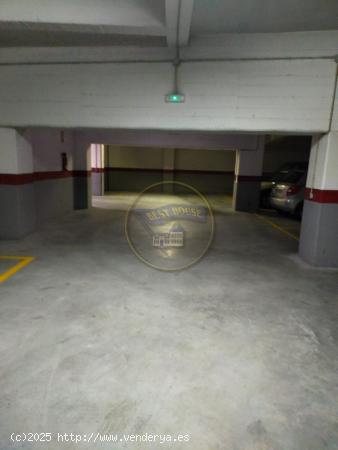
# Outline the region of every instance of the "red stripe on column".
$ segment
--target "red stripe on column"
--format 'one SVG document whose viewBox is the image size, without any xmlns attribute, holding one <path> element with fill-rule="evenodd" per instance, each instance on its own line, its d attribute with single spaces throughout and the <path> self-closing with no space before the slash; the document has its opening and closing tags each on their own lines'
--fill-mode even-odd
<svg viewBox="0 0 338 450">
<path fill-rule="evenodd" d="M 305 193 L 305 199 L 307 200 L 316 202 L 321 203 L 338 203 L 338 190 L 326 190 L 314 189 L 306 188 Z"/>
<path fill-rule="evenodd" d="M 5 185 L 17 185 L 28 184 L 34 182 L 34 174 L 30 173 L 31 174 L 0 174 L 0 184 Z"/>
<path fill-rule="evenodd" d="M 72 177 L 72 171 L 50 171 L 46 172 L 36 172 L 33 174 L 34 178 L 34 181 L 41 181 L 54 179 L 67 178 Z"/>
</svg>

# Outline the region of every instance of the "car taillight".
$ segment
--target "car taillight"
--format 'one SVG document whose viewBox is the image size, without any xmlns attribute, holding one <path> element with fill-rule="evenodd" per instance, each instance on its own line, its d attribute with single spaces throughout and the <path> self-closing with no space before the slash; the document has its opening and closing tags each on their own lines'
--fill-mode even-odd
<svg viewBox="0 0 338 450">
<path fill-rule="evenodd" d="M 301 190 L 301 186 L 297 185 L 292 185 L 294 186 L 290 186 L 287 190 L 286 194 L 287 196 L 291 196 L 296 194 Z"/>
</svg>

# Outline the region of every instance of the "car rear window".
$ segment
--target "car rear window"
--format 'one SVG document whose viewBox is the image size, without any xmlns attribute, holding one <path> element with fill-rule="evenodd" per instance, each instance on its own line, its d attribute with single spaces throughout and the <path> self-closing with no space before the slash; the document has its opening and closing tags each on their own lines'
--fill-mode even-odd
<svg viewBox="0 0 338 450">
<path fill-rule="evenodd" d="M 282 171 L 278 173 L 277 180 L 279 182 L 285 182 L 296 183 L 300 181 L 304 176 L 306 172 L 305 170 L 299 169 L 295 169 L 297 170 Z"/>
</svg>

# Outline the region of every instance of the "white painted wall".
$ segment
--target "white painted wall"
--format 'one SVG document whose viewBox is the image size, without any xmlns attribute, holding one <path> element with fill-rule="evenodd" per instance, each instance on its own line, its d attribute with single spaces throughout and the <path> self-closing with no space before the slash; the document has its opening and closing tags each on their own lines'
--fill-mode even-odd
<svg viewBox="0 0 338 450">
<path fill-rule="evenodd" d="M 61 157 L 61 153 L 65 152 L 68 156 L 68 170 L 73 170 L 73 165 L 72 161 L 73 157 L 74 142 L 73 133 L 69 131 L 64 131 L 64 142 L 61 142 L 60 130 L 47 129 L 33 130 L 27 130 L 23 132 L 19 132 L 13 129 L 0 128 L 0 173 L 7 174 L 28 174 L 36 172 L 57 172 L 62 170 Z"/>
<path fill-rule="evenodd" d="M 31 173 L 33 170 L 34 160 L 34 156 L 30 137 L 29 133 L 21 132 L 16 132 L 16 147 L 15 158 L 17 166 L 17 173 L 21 174 L 22 173 Z"/>
<path fill-rule="evenodd" d="M 106 167 L 125 169 L 127 170 L 113 170 L 106 173 L 106 188 L 112 190 L 120 190 L 139 191 L 152 184 L 161 181 L 178 181 L 192 185 L 202 192 L 207 193 L 232 193 L 235 151 L 226 150 L 187 149 L 136 147 L 130 147 L 108 146 L 106 154 Z M 137 171 L 130 171 L 130 169 L 137 169 Z M 254 153 L 251 149 L 247 152 Z"/>
<path fill-rule="evenodd" d="M 108 152 L 106 161 L 107 167 L 127 168 L 152 169 L 157 169 L 162 170 L 163 156 L 163 149 L 157 148 L 150 148 L 142 147 L 144 148 L 130 147 L 108 146 Z"/>
<path fill-rule="evenodd" d="M 204 149 L 175 149 L 174 166 L 177 171 L 191 170 L 217 172 L 221 171 L 228 172 L 234 172 L 236 156 L 235 151 L 223 150 L 212 151 Z M 165 149 L 161 148 L 131 147 L 108 146 L 108 152 L 106 160 L 106 167 L 148 169 L 157 169 L 162 170 L 164 163 L 164 155 Z M 308 161 L 310 152 L 310 148 L 305 145 L 304 137 L 290 139 L 280 138 L 281 143 L 278 142 L 267 145 L 264 151 L 263 164 L 263 172 L 274 172 L 282 165 L 288 162 Z M 255 174 L 261 172 L 251 164 Z M 255 159 L 257 154 L 253 154 Z"/>
<path fill-rule="evenodd" d="M 191 95 L 190 108 L 196 110 L 195 121 L 202 127 L 204 121 L 212 120 L 213 126 L 226 126 L 231 130 L 266 131 L 270 130 L 287 131 L 312 131 L 318 129 L 324 130 L 328 129 L 330 113 L 330 104 L 333 95 L 335 64 L 329 61 L 247 61 L 245 62 L 211 63 L 207 64 L 197 63 L 184 65 L 182 69 L 182 79 L 186 80 L 187 92 Z"/>
<path fill-rule="evenodd" d="M 325 190 L 338 190 L 338 132 L 331 132 L 323 136 L 316 136 L 313 138 L 310 158 L 309 168 L 306 186 L 310 188 Z"/>
<path fill-rule="evenodd" d="M 338 190 L 338 89 L 336 89 L 334 102 L 333 103 L 333 110 L 331 127 L 331 131 L 327 134 L 314 136 L 312 140 L 309 167 L 306 186 L 309 188 L 325 190 Z M 338 82 L 337 77 L 335 82 Z"/>
<path fill-rule="evenodd" d="M 261 176 L 263 171 L 264 146 L 260 146 L 255 152 L 246 150 L 237 150 L 236 153 L 235 174 L 242 176 Z"/>
<path fill-rule="evenodd" d="M 186 103 L 177 105 L 164 103 L 164 96 L 173 89 L 173 66 L 167 63 L 64 65 L 2 66 L 0 73 L 0 126 L 37 126 L 110 128 L 168 130 L 245 131 L 324 132 L 328 130 L 334 85 L 336 64 L 328 60 L 301 60 L 259 61 L 184 63 L 179 70 L 180 89 L 186 94 Z"/>
<path fill-rule="evenodd" d="M 176 170 L 224 171 L 233 171 L 235 162 L 235 152 L 226 150 L 214 151 L 190 149 L 175 149 L 174 166 Z M 108 167 L 147 169 L 157 169 L 162 170 L 165 162 L 165 152 L 172 149 L 152 148 L 123 147 L 113 146 L 108 146 L 108 150 L 107 161 Z"/>
<path fill-rule="evenodd" d="M 29 136 L 23 133 L 20 133 L 13 129 L 0 128 L 0 173 L 5 174 L 28 174 L 33 172 L 33 157 L 31 144 L 29 140 Z"/>
<path fill-rule="evenodd" d="M 73 160 L 74 140 L 73 133 L 67 130 L 63 132 L 63 141 L 62 143 L 61 130 L 57 129 L 41 129 L 37 130 L 31 130 L 30 133 L 33 149 L 34 163 L 34 172 L 62 171 L 61 153 L 66 153 L 68 158 L 68 170 L 73 170 Z"/>
<path fill-rule="evenodd" d="M 185 170 L 216 171 L 233 172 L 235 165 L 235 151 L 219 151 L 197 150 L 192 150 L 188 149 L 186 150 L 176 150 L 175 161 L 175 168 L 178 170 Z"/>
<path fill-rule="evenodd" d="M 213 151 L 190 149 L 176 149 L 174 156 L 174 168 L 177 170 L 221 171 L 233 171 L 235 162 L 235 152 L 226 150 Z M 155 169 L 162 170 L 165 166 L 165 153 L 173 149 L 153 148 L 122 147 L 114 146 L 108 146 L 107 167 L 149 169 Z M 171 164 L 167 164 L 167 170 Z"/>
<path fill-rule="evenodd" d="M 104 168 L 104 145 L 102 144 L 91 144 L 90 147 L 91 167 L 97 169 Z"/>
</svg>

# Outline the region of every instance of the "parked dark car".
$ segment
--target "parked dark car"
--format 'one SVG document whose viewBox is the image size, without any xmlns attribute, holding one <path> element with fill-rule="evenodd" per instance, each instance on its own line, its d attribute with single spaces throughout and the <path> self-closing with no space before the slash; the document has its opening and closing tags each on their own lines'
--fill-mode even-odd
<svg viewBox="0 0 338 450">
<path fill-rule="evenodd" d="M 304 162 L 290 162 L 283 165 L 275 172 L 270 176 L 263 178 L 261 183 L 260 204 L 261 208 L 271 208 L 270 198 L 272 189 L 280 182 L 286 181 L 289 177 L 293 177 L 291 174 L 297 171 L 301 171 L 302 173 L 307 172 L 308 163 Z"/>
</svg>

